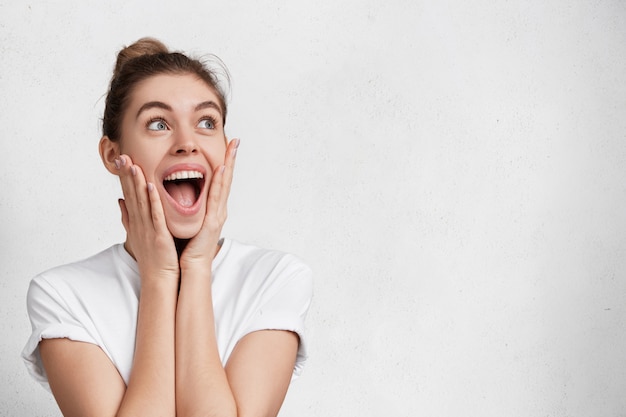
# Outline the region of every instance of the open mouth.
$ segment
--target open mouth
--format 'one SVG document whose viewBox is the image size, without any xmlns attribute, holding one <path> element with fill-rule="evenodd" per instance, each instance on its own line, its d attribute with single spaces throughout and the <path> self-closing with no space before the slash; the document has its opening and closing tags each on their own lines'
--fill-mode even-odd
<svg viewBox="0 0 626 417">
<path fill-rule="evenodd" d="M 170 174 L 165 177 L 163 181 L 163 186 L 172 199 L 184 208 L 190 208 L 197 202 L 204 185 L 204 176 L 201 172 L 194 170 L 182 170 Z"/>
</svg>

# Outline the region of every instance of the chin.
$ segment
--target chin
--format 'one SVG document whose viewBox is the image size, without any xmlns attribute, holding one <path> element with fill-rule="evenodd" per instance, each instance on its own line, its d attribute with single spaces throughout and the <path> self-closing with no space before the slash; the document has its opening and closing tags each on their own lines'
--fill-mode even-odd
<svg viewBox="0 0 626 417">
<path fill-rule="evenodd" d="M 168 224 L 168 228 L 173 237 L 179 239 L 190 239 L 196 236 L 200 230 L 202 225 L 201 223 L 199 224 L 194 223 L 190 224 Z"/>
</svg>

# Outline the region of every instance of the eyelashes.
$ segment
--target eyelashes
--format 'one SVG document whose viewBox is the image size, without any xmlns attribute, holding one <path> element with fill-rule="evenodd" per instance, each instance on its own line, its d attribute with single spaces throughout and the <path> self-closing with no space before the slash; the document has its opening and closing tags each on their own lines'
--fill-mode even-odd
<svg viewBox="0 0 626 417">
<path fill-rule="evenodd" d="M 167 121 L 165 117 L 161 116 L 150 117 L 146 123 L 146 129 L 153 131 L 161 131 L 170 130 L 170 126 Z M 205 115 L 200 118 L 196 124 L 196 128 L 210 130 L 215 130 L 218 126 L 218 120 L 214 116 L 210 115 Z"/>
<path fill-rule="evenodd" d="M 146 124 L 146 128 L 149 130 L 154 131 L 158 131 L 167 130 L 168 126 L 165 120 L 161 117 L 153 117 L 155 118 L 150 118 Z"/>
<path fill-rule="evenodd" d="M 197 126 L 198 128 L 214 130 L 217 126 L 217 120 L 212 116 L 208 116 L 208 115 L 203 117 L 198 121 Z"/>
</svg>

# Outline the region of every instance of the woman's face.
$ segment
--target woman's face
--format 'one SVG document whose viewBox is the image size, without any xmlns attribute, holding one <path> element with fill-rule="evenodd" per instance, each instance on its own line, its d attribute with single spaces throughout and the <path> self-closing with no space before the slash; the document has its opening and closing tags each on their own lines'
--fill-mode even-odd
<svg viewBox="0 0 626 417">
<path fill-rule="evenodd" d="M 120 153 L 128 155 L 142 169 L 147 181 L 154 184 L 160 195 L 168 228 L 174 237 L 185 239 L 195 236 L 201 228 L 206 211 L 207 192 L 215 169 L 224 163 L 226 140 L 223 123 L 223 113 L 216 95 L 206 83 L 194 75 L 157 75 L 144 80 L 135 87 L 122 121 L 122 135 L 119 143 Z"/>
</svg>

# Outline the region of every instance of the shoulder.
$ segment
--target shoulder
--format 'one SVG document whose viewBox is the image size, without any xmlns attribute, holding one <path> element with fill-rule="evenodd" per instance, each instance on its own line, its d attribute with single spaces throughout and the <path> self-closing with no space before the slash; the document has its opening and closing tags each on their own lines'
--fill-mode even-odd
<svg viewBox="0 0 626 417">
<path fill-rule="evenodd" d="M 121 245 L 115 245 L 86 259 L 52 268 L 38 275 L 31 280 L 27 295 L 27 309 L 32 328 L 31 334 L 22 352 L 22 356 L 31 374 L 46 387 L 49 388 L 39 352 L 39 344 L 42 339 L 67 339 L 99 345 L 116 365 L 123 377 L 127 380 L 132 359 L 139 288 L 139 279 L 134 261 Z"/>
<path fill-rule="evenodd" d="M 290 288 L 299 292 L 306 298 L 310 297 L 312 290 L 313 273 L 309 266 L 295 255 L 282 251 L 262 248 L 257 246 L 225 238 L 222 248 L 216 258 L 216 264 L 214 272 L 214 286 L 221 287 L 228 287 L 241 293 L 247 292 L 267 295 Z"/>
<path fill-rule="evenodd" d="M 243 274 L 268 275 L 277 275 L 290 277 L 299 276 L 303 276 L 311 279 L 312 275 L 312 271 L 309 266 L 298 257 L 292 254 L 278 250 L 262 248 L 251 244 L 240 242 L 235 240 L 225 239 L 223 245 L 222 249 L 218 255 L 218 267 L 235 268 Z"/>
<path fill-rule="evenodd" d="M 70 279 L 74 276 L 87 273 L 96 274 L 102 274 L 106 275 L 108 271 L 116 269 L 116 264 L 125 261 L 124 257 L 125 251 L 122 244 L 116 244 L 96 254 L 80 260 L 66 264 L 60 265 L 49 269 L 36 276 L 35 279 L 42 279 L 42 277 L 50 279 L 64 279 Z"/>
<path fill-rule="evenodd" d="M 84 296 L 91 293 L 95 296 L 102 295 L 101 291 L 119 287 L 119 285 L 111 285 L 113 281 L 126 280 L 133 287 L 133 277 L 136 272 L 136 267 L 133 263 L 131 258 L 120 243 L 89 257 L 81 260 L 49 269 L 34 277 L 30 283 L 27 298 L 29 305 L 42 297 L 61 298 L 67 298 L 77 294 Z"/>
</svg>

